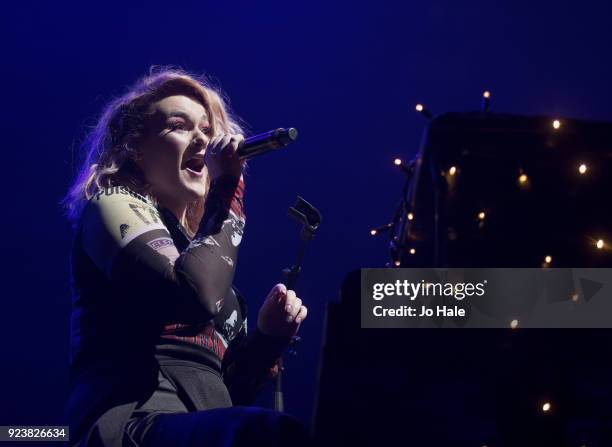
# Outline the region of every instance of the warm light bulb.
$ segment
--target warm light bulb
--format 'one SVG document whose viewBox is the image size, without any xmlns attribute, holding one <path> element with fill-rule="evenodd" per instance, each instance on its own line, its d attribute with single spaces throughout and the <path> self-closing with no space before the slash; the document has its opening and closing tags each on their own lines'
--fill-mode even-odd
<svg viewBox="0 0 612 447">
<path fill-rule="evenodd" d="M 484 220 L 486 215 L 485 216 L 485 212 L 481 212 L 478 214 L 478 218 L 481 220 Z"/>
<path fill-rule="evenodd" d="M 451 166 L 449 170 L 449 173 L 451 176 L 456 174 L 457 170 L 458 169 L 454 166 Z"/>
<path fill-rule="evenodd" d="M 408 220 L 413 220 L 414 218 L 414 217 L 413 213 L 409 212 L 407 216 L 408 218 Z"/>
<path fill-rule="evenodd" d="M 600 239 L 596 242 L 596 246 L 598 249 L 602 249 L 604 246 L 604 241 L 601 239 Z"/>
<path fill-rule="evenodd" d="M 587 170 L 588 169 L 586 164 L 581 164 L 578 169 L 580 174 L 585 174 Z"/>
<path fill-rule="evenodd" d="M 420 104 L 416 104 L 416 108 L 415 106 L 416 111 L 421 112 L 423 111 L 424 107 L 423 105 L 419 103 Z"/>
<path fill-rule="evenodd" d="M 490 94 L 491 95 L 489 91 L 485 91 L 483 94 L 483 97 L 487 99 L 490 98 Z"/>
<path fill-rule="evenodd" d="M 558 120 L 554 120 L 552 124 L 554 129 L 559 129 L 561 126 L 561 122 Z"/>
<path fill-rule="evenodd" d="M 394 262 L 395 266 L 399 266 L 398 267 L 402 264 L 401 263 L 399 260 Z"/>
<path fill-rule="evenodd" d="M 542 411 L 547 412 L 551 409 L 551 404 L 548 402 L 547 402 L 542 405 Z"/>
<path fill-rule="evenodd" d="M 578 293 L 574 292 L 575 293 L 572 293 L 571 297 L 572 301 L 576 302 L 577 300 L 578 302 L 579 297 Z"/>
<path fill-rule="evenodd" d="M 402 163 L 401 159 L 397 158 L 394 160 L 394 164 L 398 166 L 402 164 Z"/>
<path fill-rule="evenodd" d="M 526 174 L 521 174 L 518 179 L 521 184 L 523 184 L 527 182 L 528 178 Z"/>
<path fill-rule="evenodd" d="M 372 229 L 370 232 L 371 235 L 374 236 L 377 234 L 377 230 L 376 229 Z"/>
<path fill-rule="evenodd" d="M 410 254 L 414 255 L 416 252 L 417 251 L 413 248 L 412 248 L 409 250 Z"/>
<path fill-rule="evenodd" d="M 545 258 L 545 263 L 550 264 L 552 261 L 552 257 L 549 255 L 548 254 Z"/>
<path fill-rule="evenodd" d="M 518 323 L 519 323 L 517 319 L 515 319 L 511 321 L 510 326 L 512 329 L 516 329 L 518 327 Z"/>
</svg>

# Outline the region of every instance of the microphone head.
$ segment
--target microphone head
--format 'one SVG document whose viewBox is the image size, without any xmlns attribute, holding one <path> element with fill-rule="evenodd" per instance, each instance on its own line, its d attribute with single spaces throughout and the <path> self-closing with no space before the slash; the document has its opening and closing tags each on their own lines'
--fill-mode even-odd
<svg viewBox="0 0 612 447">
<path fill-rule="evenodd" d="M 298 135 L 297 129 L 293 128 L 283 129 L 285 128 L 279 128 L 281 129 L 277 129 L 278 134 L 277 135 L 277 139 L 281 144 L 286 145 L 293 142 L 297 139 L 297 135 Z"/>
</svg>

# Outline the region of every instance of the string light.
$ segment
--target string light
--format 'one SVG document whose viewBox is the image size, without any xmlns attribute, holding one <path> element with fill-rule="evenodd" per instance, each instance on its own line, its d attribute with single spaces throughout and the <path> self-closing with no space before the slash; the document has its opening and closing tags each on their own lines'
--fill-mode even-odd
<svg viewBox="0 0 612 447">
<path fill-rule="evenodd" d="M 515 329 L 517 328 L 519 323 L 517 319 L 515 319 L 511 321 L 510 325 L 511 329 Z"/>
<path fill-rule="evenodd" d="M 577 302 L 579 298 L 579 296 L 577 292 L 573 292 L 571 296 L 572 301 Z"/>
<path fill-rule="evenodd" d="M 551 407 L 551 404 L 548 402 L 547 402 L 542 405 L 542 411 L 545 412 L 546 412 L 550 411 Z"/>
<path fill-rule="evenodd" d="M 386 231 L 393 227 L 395 223 L 391 222 L 390 223 L 371 229 L 370 232 L 371 236 L 375 236 L 380 232 Z"/>
<path fill-rule="evenodd" d="M 485 114 L 486 113 L 489 111 L 490 101 L 490 97 L 491 95 L 489 91 L 484 91 L 483 93 L 482 110 Z"/>
<path fill-rule="evenodd" d="M 530 189 L 530 179 L 523 169 L 521 169 L 523 168 L 519 169 L 519 175 L 517 180 L 519 188 L 526 190 Z"/>
<path fill-rule="evenodd" d="M 419 103 L 415 105 L 415 110 L 420 113 L 428 119 L 430 119 L 432 118 L 432 114 L 423 104 Z"/>
<path fill-rule="evenodd" d="M 399 167 L 404 173 L 408 175 L 412 175 L 412 174 L 417 162 L 417 160 L 413 160 L 407 163 L 405 163 L 399 158 L 395 158 L 393 162 L 395 166 Z"/>
<path fill-rule="evenodd" d="M 530 177 L 520 168 L 517 180 L 520 186 L 526 188 L 530 188 Z M 489 104 L 491 97 L 491 92 L 488 90 L 482 91 L 483 107 L 484 112 L 488 111 Z M 423 103 L 416 103 L 415 108 L 416 112 L 420 113 L 429 118 L 433 116 Z M 447 175 L 452 178 L 458 174 L 458 170 L 457 166 L 453 165 L 446 171 L 441 171 L 442 176 Z M 589 170 L 589 166 L 585 163 L 579 162 L 576 166 L 580 175 L 586 174 Z M 553 119 L 551 123 L 554 130 L 560 130 L 565 124 L 559 119 Z M 486 215 L 485 210 L 478 212 L 479 227 L 483 228 Z M 600 250 L 607 248 L 603 239 L 593 240 L 597 249 Z M 551 255 L 544 256 L 544 264 L 547 266 L 551 265 L 553 260 Z M 399 158 L 395 158 L 393 163 L 397 166 L 403 166 L 403 161 Z M 518 327 L 519 321 L 515 319 L 509 324 L 513 329 Z M 449 227 L 449 239 L 452 240 L 456 238 L 455 231 L 451 232 Z M 414 218 L 414 214 L 408 211 L 407 218 L 411 222 Z M 578 294 L 574 292 L 571 296 L 572 301 L 578 301 Z M 376 228 L 370 231 L 373 237 L 379 232 Z M 414 248 L 410 248 L 409 253 L 414 255 L 417 251 Z M 453 179 L 447 178 L 449 185 L 453 185 Z M 399 265 L 399 261 L 395 261 L 395 265 Z M 547 402 L 549 409 L 551 405 Z"/>
<path fill-rule="evenodd" d="M 398 260 L 394 262 L 394 265 L 397 267 L 399 267 L 401 264 L 402 263 Z"/>
</svg>

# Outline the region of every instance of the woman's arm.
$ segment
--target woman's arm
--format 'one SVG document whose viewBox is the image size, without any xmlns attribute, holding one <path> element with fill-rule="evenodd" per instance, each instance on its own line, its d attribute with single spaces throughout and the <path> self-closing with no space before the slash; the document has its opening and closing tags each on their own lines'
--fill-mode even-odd
<svg viewBox="0 0 612 447">
<path fill-rule="evenodd" d="M 291 341 L 298 331 L 301 323 L 307 316 L 307 308 L 293 290 L 288 290 L 284 284 L 280 283 L 274 286 L 266 298 L 258 314 L 257 324 L 254 331 L 246 335 L 246 328 L 231 343 L 223 358 L 222 365 L 224 380 L 235 405 L 249 405 L 253 403 L 257 394 L 270 378 L 275 377 L 278 372 L 278 361 L 284 350 L 290 345 Z"/>
<path fill-rule="evenodd" d="M 239 246 L 245 221 L 243 206 L 244 184 L 242 178 L 226 175 L 213 179 L 205 204 L 205 212 L 195 237 L 183 252 L 179 253 L 157 210 L 150 201 L 124 187 L 109 188 L 96 194 L 90 201 L 84 211 L 82 223 L 82 240 L 84 249 L 101 271 L 111 280 L 136 290 L 139 295 L 146 295 L 147 305 L 169 321 L 200 322 L 209 320 L 217 314 L 223 305 L 223 300 L 233 280 Z"/>
<path fill-rule="evenodd" d="M 289 346 L 291 338 L 270 336 L 263 333 L 257 328 L 247 334 L 245 330 L 238 335 L 229 346 L 223 357 L 222 366 L 224 381 L 227 387 L 234 405 L 252 405 L 258 393 L 269 381 L 275 377 L 278 371 L 278 361 L 285 349 Z"/>
</svg>

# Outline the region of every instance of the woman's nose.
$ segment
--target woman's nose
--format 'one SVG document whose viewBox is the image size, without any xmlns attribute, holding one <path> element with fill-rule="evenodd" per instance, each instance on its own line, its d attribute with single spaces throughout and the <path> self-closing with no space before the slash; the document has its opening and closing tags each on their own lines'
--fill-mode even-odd
<svg viewBox="0 0 612 447">
<path fill-rule="evenodd" d="M 197 131 L 199 132 L 195 137 L 193 143 L 193 145 L 200 148 L 204 148 L 208 145 L 209 141 L 209 139 L 207 135 L 201 131 Z"/>
</svg>

